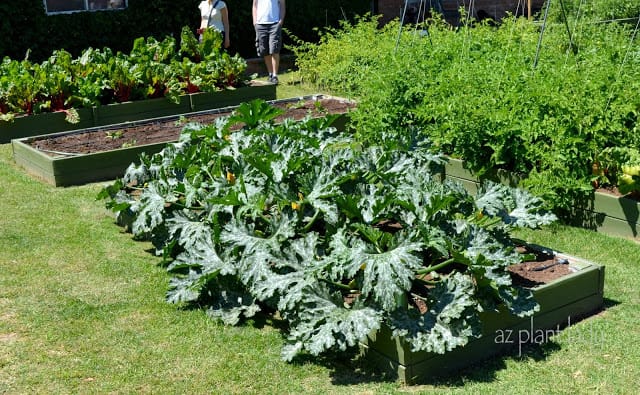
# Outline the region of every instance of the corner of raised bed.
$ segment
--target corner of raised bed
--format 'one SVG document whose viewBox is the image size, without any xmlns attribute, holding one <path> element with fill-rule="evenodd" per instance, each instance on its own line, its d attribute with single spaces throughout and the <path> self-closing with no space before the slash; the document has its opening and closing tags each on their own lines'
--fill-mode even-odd
<svg viewBox="0 0 640 395">
<path fill-rule="evenodd" d="M 504 308 L 497 312 L 484 312 L 481 316 L 483 326 L 481 338 L 472 339 L 464 346 L 456 348 L 444 354 L 431 353 L 423 351 L 413 352 L 408 344 L 400 338 L 394 337 L 387 326 L 369 336 L 366 341 L 360 344 L 360 353 L 363 358 L 379 370 L 407 385 L 417 384 L 438 377 L 449 376 L 464 368 L 470 367 L 484 360 L 511 351 L 526 344 L 539 344 L 537 340 L 547 341 L 549 337 L 559 334 L 561 330 L 602 309 L 604 302 L 604 266 L 583 259 L 560 253 L 554 252 L 557 259 L 567 259 L 571 269 L 571 273 L 545 284 L 532 287 L 533 294 L 540 306 L 540 310 L 531 317 L 520 318 L 510 314 Z M 504 341 L 498 341 L 498 333 L 511 334 L 511 338 L 503 337 Z"/>
</svg>

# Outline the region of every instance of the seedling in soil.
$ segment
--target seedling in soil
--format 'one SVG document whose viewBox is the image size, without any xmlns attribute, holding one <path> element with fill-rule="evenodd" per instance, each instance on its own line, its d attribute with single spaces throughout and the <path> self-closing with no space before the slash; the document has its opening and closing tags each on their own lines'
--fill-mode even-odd
<svg viewBox="0 0 640 395">
<path fill-rule="evenodd" d="M 305 100 L 299 100 L 299 101 L 292 103 L 287 106 L 290 109 L 297 109 L 304 108 L 305 104 L 306 104 Z"/>
<path fill-rule="evenodd" d="M 115 131 L 110 131 L 106 132 L 106 138 L 109 139 L 113 140 L 122 138 L 123 136 L 123 132 L 122 130 L 119 130 Z"/>
<path fill-rule="evenodd" d="M 138 142 L 134 139 L 130 139 L 132 140 L 123 143 L 121 147 L 122 148 L 129 148 L 135 146 L 137 143 Z"/>
</svg>

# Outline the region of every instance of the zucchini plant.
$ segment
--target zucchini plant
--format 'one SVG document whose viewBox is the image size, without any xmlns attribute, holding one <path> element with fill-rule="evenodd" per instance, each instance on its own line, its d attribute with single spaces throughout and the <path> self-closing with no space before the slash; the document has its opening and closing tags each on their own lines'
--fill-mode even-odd
<svg viewBox="0 0 640 395">
<path fill-rule="evenodd" d="M 480 312 L 504 307 L 517 316 L 531 315 L 539 308 L 530 291 L 513 284 L 506 267 L 524 260 L 511 241 L 510 231 L 517 227 L 535 227 L 551 223 L 556 217 L 543 211 L 541 201 L 525 192 L 498 184 L 486 184 L 476 197 L 471 195 L 460 185 L 437 177 L 445 159 L 415 133 L 405 134 L 406 138 L 387 146 L 364 145 L 330 126 L 335 117 L 274 122 L 280 111 L 260 100 L 242 104 L 234 114 L 209 125 L 186 124 L 179 141 L 153 156 L 142 156 L 140 164 L 131 164 L 123 178 L 104 188 L 99 196 L 136 238 L 152 240 L 170 275 L 168 302 L 205 307 L 212 317 L 234 325 L 260 311 L 277 312 L 288 324 L 287 341 L 281 356 L 289 361 L 299 354 L 347 350 L 384 325 L 413 345 L 413 349 L 443 353 L 463 345 L 481 333 Z"/>
</svg>

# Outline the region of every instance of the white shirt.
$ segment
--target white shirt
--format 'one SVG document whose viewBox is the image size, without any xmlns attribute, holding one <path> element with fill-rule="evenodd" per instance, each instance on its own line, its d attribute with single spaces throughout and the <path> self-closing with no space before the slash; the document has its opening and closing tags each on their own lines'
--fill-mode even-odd
<svg viewBox="0 0 640 395">
<path fill-rule="evenodd" d="M 224 1 L 219 1 L 214 10 L 213 7 L 217 0 L 212 0 L 210 5 L 208 0 L 203 0 L 198 7 L 200 9 L 201 17 L 201 28 L 212 27 L 221 32 L 225 31 L 224 30 L 224 26 L 222 20 L 222 16 L 220 10 L 224 9 L 226 5 Z"/>
<path fill-rule="evenodd" d="M 279 0 L 257 0 L 256 19 L 256 24 L 272 24 L 280 22 L 280 17 Z"/>
</svg>

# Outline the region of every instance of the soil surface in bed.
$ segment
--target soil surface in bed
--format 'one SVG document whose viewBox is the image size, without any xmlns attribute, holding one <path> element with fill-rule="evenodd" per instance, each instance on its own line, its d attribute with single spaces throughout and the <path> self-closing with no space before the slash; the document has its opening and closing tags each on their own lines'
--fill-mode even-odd
<svg viewBox="0 0 640 395">
<path fill-rule="evenodd" d="M 29 144 L 33 147 L 52 156 L 96 153 L 129 147 L 177 141 L 185 123 L 194 122 L 208 124 L 223 116 L 229 116 L 231 111 L 227 112 L 211 111 L 164 118 L 147 122 L 133 123 L 129 125 L 110 126 L 85 132 L 67 133 L 30 140 Z M 297 101 L 273 103 L 274 106 L 284 110 L 284 113 L 276 118 L 276 123 L 285 119 L 302 119 L 307 116 L 321 116 L 327 114 L 345 114 L 356 106 L 355 102 L 334 98 L 311 98 Z"/>
<path fill-rule="evenodd" d="M 529 253 L 534 255 L 536 259 L 527 260 L 519 264 L 508 267 L 514 283 L 527 287 L 534 287 L 534 286 L 548 283 L 556 279 L 567 275 L 573 273 L 568 260 L 561 257 L 556 257 L 552 251 L 540 251 L 529 249 L 525 247 L 517 247 L 523 252 Z"/>
</svg>

